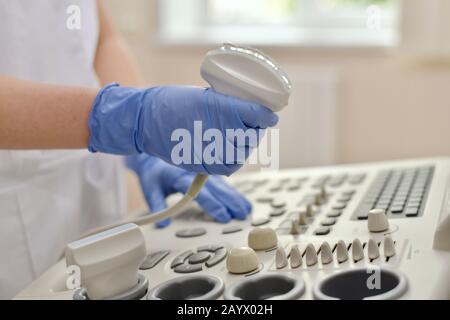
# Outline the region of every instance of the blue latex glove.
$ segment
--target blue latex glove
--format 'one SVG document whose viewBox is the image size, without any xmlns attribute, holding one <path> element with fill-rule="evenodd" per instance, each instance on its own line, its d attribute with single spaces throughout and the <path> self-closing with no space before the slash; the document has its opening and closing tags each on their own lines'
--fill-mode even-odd
<svg viewBox="0 0 450 320">
<path fill-rule="evenodd" d="M 152 212 L 158 212 L 166 208 L 166 197 L 171 194 L 180 192 L 185 193 L 190 186 L 195 176 L 195 174 L 169 164 L 157 158 L 143 154 L 126 157 L 126 163 L 129 168 L 136 172 L 139 178 L 142 190 L 148 205 Z M 218 222 L 226 223 L 233 218 L 240 219 L 245 219 L 247 215 L 251 212 L 251 204 L 240 194 L 225 182 L 218 176 L 210 176 L 205 185 L 195 199 L 201 207 Z M 157 223 L 157 227 L 166 227 L 171 221 L 167 219 Z"/>
<path fill-rule="evenodd" d="M 246 159 L 254 147 L 258 144 L 259 139 L 254 146 L 246 141 L 243 145 L 237 145 L 236 141 L 230 141 L 226 138 L 226 129 L 240 129 L 246 131 L 250 129 L 263 129 L 275 125 L 278 120 L 278 116 L 266 107 L 217 93 L 211 89 L 195 87 L 175 86 L 167 86 L 141 89 L 122 87 L 116 84 L 112 84 L 102 89 L 98 95 L 89 116 L 89 127 L 90 133 L 89 150 L 117 154 L 130 155 L 144 152 L 158 157 L 170 163 L 174 163 L 171 156 L 172 150 L 180 141 L 171 141 L 171 135 L 177 129 L 187 129 L 194 141 L 194 121 L 201 121 L 203 132 L 210 128 L 218 129 L 222 134 L 225 145 L 221 150 L 222 159 L 226 159 L 226 150 L 232 150 L 236 155 L 238 150 L 245 150 Z M 244 161 L 214 163 L 208 164 L 204 162 L 195 163 L 194 158 L 201 159 L 202 152 L 211 141 L 201 141 L 201 150 L 191 149 L 191 163 L 176 163 L 177 166 L 199 173 L 229 175 L 241 167 Z"/>
</svg>

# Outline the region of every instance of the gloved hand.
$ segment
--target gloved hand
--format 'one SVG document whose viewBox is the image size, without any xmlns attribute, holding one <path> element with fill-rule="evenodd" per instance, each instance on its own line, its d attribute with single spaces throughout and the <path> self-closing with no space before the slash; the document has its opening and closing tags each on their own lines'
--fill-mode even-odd
<svg viewBox="0 0 450 320">
<path fill-rule="evenodd" d="M 138 175 L 143 193 L 149 207 L 152 212 L 156 212 L 166 209 L 166 204 L 165 200 L 168 195 L 179 192 L 185 193 L 190 186 L 194 178 L 195 174 L 169 164 L 155 157 L 144 154 L 126 157 L 126 165 Z M 240 219 L 245 219 L 247 215 L 251 212 L 251 204 L 240 194 L 225 182 L 219 176 L 210 176 L 205 185 L 195 199 L 201 207 L 218 222 L 224 223 L 229 221 L 233 218 Z M 157 227 L 166 227 L 171 221 L 167 219 L 157 223 Z"/>
<path fill-rule="evenodd" d="M 89 127 L 90 133 L 89 150 L 117 154 L 130 155 L 144 152 L 191 171 L 202 173 L 229 175 L 241 167 L 252 150 L 259 143 L 259 139 L 251 143 L 248 138 L 240 144 L 235 140 L 227 139 L 226 129 L 242 130 L 242 134 L 251 129 L 263 129 L 275 125 L 278 120 L 278 116 L 266 107 L 232 97 L 223 95 L 208 88 L 177 86 L 167 86 L 142 89 L 123 87 L 113 84 L 105 87 L 99 92 L 89 116 Z M 216 146 L 216 151 L 221 160 L 216 163 L 208 162 L 203 158 L 205 149 L 212 141 L 202 141 L 203 134 L 209 129 L 217 129 L 222 136 L 222 141 L 210 138 Z M 179 146 L 185 133 L 190 134 L 190 141 L 182 141 L 188 143 L 189 148 L 187 154 L 183 154 L 184 161 L 180 163 L 173 160 L 172 153 L 175 146 Z M 231 152 L 235 155 L 244 150 L 245 159 L 230 158 L 227 154 Z M 194 135 L 195 121 L 201 121 L 200 137 Z"/>
</svg>

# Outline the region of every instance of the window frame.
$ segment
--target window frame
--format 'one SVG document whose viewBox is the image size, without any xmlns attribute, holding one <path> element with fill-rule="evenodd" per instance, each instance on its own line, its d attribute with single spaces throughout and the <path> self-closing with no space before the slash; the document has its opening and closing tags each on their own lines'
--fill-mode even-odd
<svg viewBox="0 0 450 320">
<path fill-rule="evenodd" d="M 335 16 L 330 19 L 315 13 L 314 17 L 306 22 L 289 25 L 273 25 L 233 26 L 232 30 L 229 25 L 214 25 L 206 21 L 207 1 L 199 0 L 182 0 L 182 8 L 175 7 L 176 0 L 158 0 L 158 24 L 157 37 L 160 44 L 170 46 L 193 46 L 216 45 L 226 42 L 264 47 L 293 47 L 316 48 L 388 48 L 395 47 L 398 42 L 398 35 L 396 29 L 397 0 L 394 0 L 393 11 L 388 21 L 384 20 L 383 25 L 391 24 L 391 28 L 379 30 L 370 30 L 363 28 L 355 28 L 355 25 L 361 24 L 362 18 L 351 22 L 342 27 L 342 17 Z M 172 10 L 182 10 L 185 14 L 179 19 Z M 297 0 L 303 3 L 310 3 L 314 0 Z M 336 28 L 337 23 L 340 19 L 341 28 Z M 319 24 L 322 28 L 313 28 Z M 323 21 L 330 22 L 324 26 Z"/>
</svg>

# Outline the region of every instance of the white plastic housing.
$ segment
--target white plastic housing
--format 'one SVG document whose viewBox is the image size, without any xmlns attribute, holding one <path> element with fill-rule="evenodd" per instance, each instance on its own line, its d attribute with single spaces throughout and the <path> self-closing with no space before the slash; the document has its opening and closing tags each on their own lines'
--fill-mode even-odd
<svg viewBox="0 0 450 320">
<path fill-rule="evenodd" d="M 282 110 L 287 105 L 292 88 L 290 81 L 284 71 L 278 67 L 276 63 L 269 57 L 254 49 L 226 44 L 219 48 L 208 52 L 201 66 L 201 75 L 211 86 L 216 91 L 226 95 L 234 96 L 266 106 L 275 112 Z"/>
<path fill-rule="evenodd" d="M 85 288 L 90 299 L 102 299 L 119 294 L 136 286 L 138 282 L 138 269 L 140 264 L 145 257 L 147 253 L 144 236 L 140 228 L 136 225 L 130 223 L 69 243 L 66 248 L 66 260 L 67 266 L 76 265 L 80 267 L 81 286 Z"/>
</svg>

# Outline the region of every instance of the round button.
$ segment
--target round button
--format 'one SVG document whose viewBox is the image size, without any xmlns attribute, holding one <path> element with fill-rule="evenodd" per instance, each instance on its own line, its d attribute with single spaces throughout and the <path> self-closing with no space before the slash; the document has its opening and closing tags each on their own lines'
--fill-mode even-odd
<svg viewBox="0 0 450 320">
<path fill-rule="evenodd" d="M 230 250 L 230 251 L 227 257 L 226 264 L 228 271 L 231 273 L 239 274 L 246 273 L 253 271 L 257 269 L 259 265 L 259 261 L 257 256 L 254 250 L 248 247 L 238 247 Z"/>
<path fill-rule="evenodd" d="M 249 247 L 255 250 L 265 250 L 273 248 L 276 246 L 278 241 L 276 233 L 272 228 L 266 227 L 256 227 L 249 232 L 248 237 L 248 243 Z"/>
</svg>

